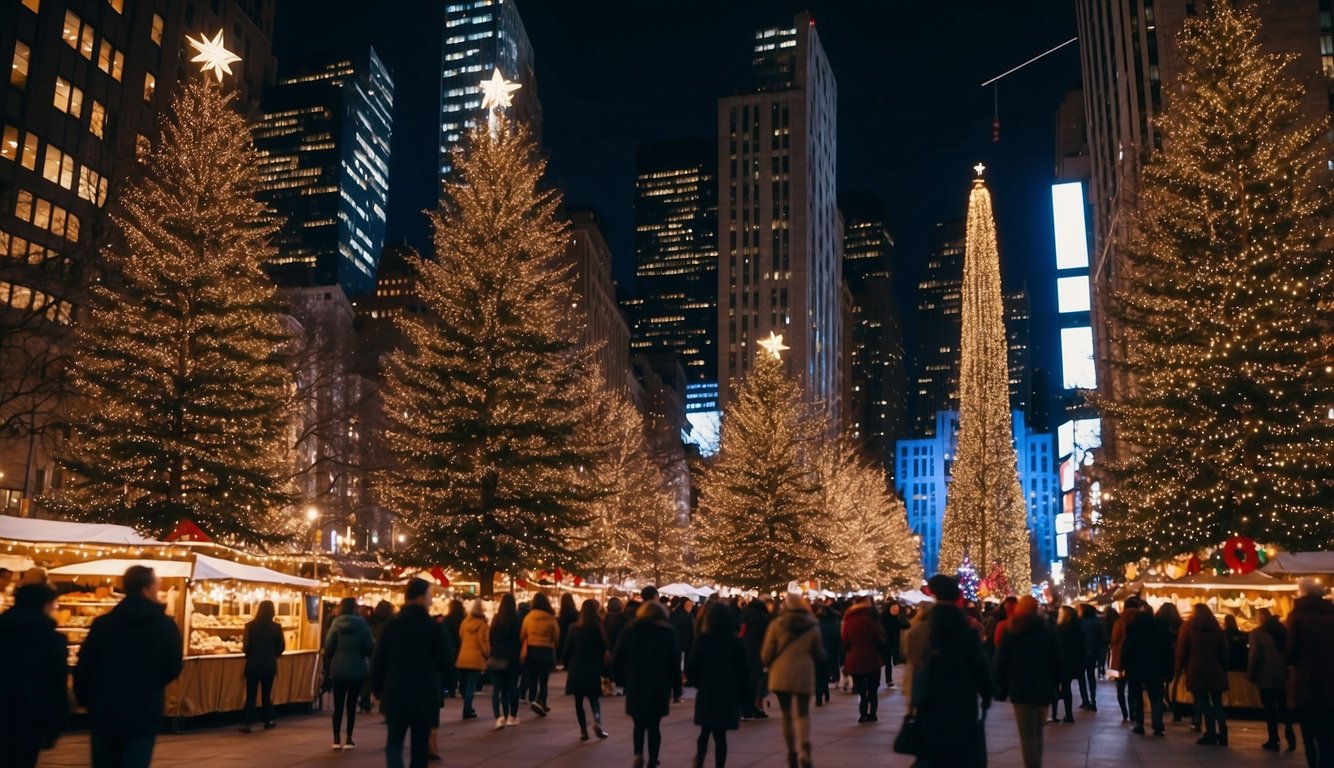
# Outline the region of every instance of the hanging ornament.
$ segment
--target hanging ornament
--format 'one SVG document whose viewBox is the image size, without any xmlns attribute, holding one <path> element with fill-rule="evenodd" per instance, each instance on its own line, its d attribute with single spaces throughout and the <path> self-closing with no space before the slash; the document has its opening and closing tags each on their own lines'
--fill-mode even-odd
<svg viewBox="0 0 1334 768">
<path fill-rule="evenodd" d="M 1192 555 L 1187 564 L 1186 570 L 1188 575 L 1196 574 L 1202 572 L 1202 565 L 1198 555 Z"/>
<path fill-rule="evenodd" d="M 1228 539 L 1223 548 L 1223 560 L 1229 570 L 1243 574 L 1254 572 L 1259 565 L 1259 554 L 1254 540 L 1245 536 L 1236 535 Z"/>
</svg>

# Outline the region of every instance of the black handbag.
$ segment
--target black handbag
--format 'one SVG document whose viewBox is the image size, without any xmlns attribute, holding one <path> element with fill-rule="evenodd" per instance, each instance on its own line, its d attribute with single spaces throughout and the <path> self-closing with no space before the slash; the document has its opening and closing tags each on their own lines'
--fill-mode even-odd
<svg viewBox="0 0 1334 768">
<path fill-rule="evenodd" d="M 893 748 L 894 753 L 916 756 L 920 755 L 922 744 L 922 735 L 920 726 L 914 714 L 907 714 L 904 718 L 900 730 L 894 739 Z"/>
</svg>

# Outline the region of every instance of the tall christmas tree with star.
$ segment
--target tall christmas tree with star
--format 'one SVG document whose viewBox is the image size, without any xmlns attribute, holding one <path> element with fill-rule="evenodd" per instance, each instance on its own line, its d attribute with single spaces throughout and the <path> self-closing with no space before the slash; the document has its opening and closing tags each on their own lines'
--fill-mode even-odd
<svg viewBox="0 0 1334 768">
<path fill-rule="evenodd" d="M 725 409 L 719 452 L 703 467 L 699 479 L 699 511 L 695 522 L 696 570 L 702 576 L 729 585 L 765 591 L 783 589 L 790 581 L 807 579 L 819 574 L 828 548 L 824 530 L 829 521 L 821 518 L 822 503 L 818 456 L 826 426 L 818 408 L 805 400 L 799 384 L 786 373 L 781 357 L 782 337 L 773 335 L 759 343 L 764 349 Z"/>
<path fill-rule="evenodd" d="M 377 479 L 378 496 L 410 533 L 403 560 L 425 566 L 443 565 L 476 575 L 484 595 L 492 593 L 494 576 L 531 568 L 576 567 L 587 557 L 587 540 L 570 534 L 594 521 L 593 503 L 607 493 L 599 481 L 605 446 L 589 438 L 583 427 L 598 416 L 589 350 L 579 348 L 579 328 L 568 273 L 562 258 L 568 239 L 566 226 L 555 217 L 560 197 L 542 186 L 543 164 L 527 129 L 502 115 L 515 86 L 497 75 L 483 84 L 488 120 L 470 131 L 464 146 L 455 150 L 441 205 L 432 215 L 436 259 L 413 259 L 426 315 L 405 315 L 399 322 L 408 343 L 392 355 L 383 391 L 388 425 L 384 438 L 392 462 Z"/>
<path fill-rule="evenodd" d="M 981 176 L 984 169 L 979 163 L 969 200 L 962 295 L 959 435 L 946 502 L 940 552 L 940 569 L 949 574 L 967 559 L 990 574 L 996 564 L 1011 585 L 1025 591 L 1031 580 L 1026 504 L 1019 480 L 1009 399 L 1006 331 L 1004 325 L 999 255 L 990 195 Z"/>
<path fill-rule="evenodd" d="M 1306 60 L 1261 51 L 1262 28 L 1252 10 L 1213 2 L 1204 16 L 1188 19 L 1179 40 L 1183 62 L 1157 125 L 1163 140 L 1143 170 L 1136 203 L 1129 211 L 1129 235 L 1122 243 L 1121 287 L 1112 302 L 1128 385 L 1099 402 L 1122 448 L 1104 486 L 1101 525 L 1095 540 L 1106 566 L 1194 553 L 1238 535 L 1291 550 L 1323 550 L 1334 546 L 1334 265 L 1330 255 L 1332 214 L 1327 117 L 1312 118 L 1303 105 Z"/>
<path fill-rule="evenodd" d="M 192 520 L 217 540 L 238 544 L 265 544 L 280 540 L 283 527 L 273 513 L 288 505 L 286 451 L 291 379 L 280 355 L 289 338 L 280 323 L 273 287 L 260 265 L 276 253 L 268 244 L 273 228 L 260 222 L 266 209 L 255 197 L 261 178 L 249 127 L 231 105 L 233 95 L 220 84 L 236 57 L 224 49 L 221 36 L 193 41 L 206 74 L 187 83 L 176 96 L 152 151 L 117 201 L 112 240 L 105 249 L 101 280 L 92 286 L 75 335 L 72 376 L 77 404 L 71 415 L 71 436 L 60 463 L 71 473 L 70 483 L 49 503 L 54 512 L 76 519 L 131 525 L 157 538 L 167 535 L 183 517 Z"/>
</svg>

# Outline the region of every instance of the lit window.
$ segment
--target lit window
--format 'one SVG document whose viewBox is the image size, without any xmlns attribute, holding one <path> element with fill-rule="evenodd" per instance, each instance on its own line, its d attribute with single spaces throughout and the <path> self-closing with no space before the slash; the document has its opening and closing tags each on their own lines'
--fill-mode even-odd
<svg viewBox="0 0 1334 768">
<path fill-rule="evenodd" d="M 94 32 L 91 26 L 84 25 L 81 31 L 79 50 L 84 58 L 91 61 L 94 48 Z"/>
<path fill-rule="evenodd" d="M 51 228 L 52 216 L 52 206 L 50 202 L 40 198 L 35 201 L 33 208 L 32 222 L 36 227 L 46 230 Z"/>
<path fill-rule="evenodd" d="M 22 221 L 27 222 L 31 220 L 34 200 L 32 193 L 26 190 L 19 190 L 16 201 L 15 214 L 16 218 Z"/>
<path fill-rule="evenodd" d="M 61 152 L 53 145 L 48 144 L 45 151 L 42 174 L 45 179 L 53 183 L 59 183 L 60 173 L 60 160 Z"/>
<path fill-rule="evenodd" d="M 38 149 L 38 138 L 34 135 L 30 133 L 25 136 L 23 150 L 21 157 L 20 164 L 27 170 L 34 171 L 36 168 Z"/>
<path fill-rule="evenodd" d="M 23 6 L 35 13 L 39 13 L 40 4 L 40 0 L 22 0 Z"/>
<path fill-rule="evenodd" d="M 154 75 L 150 73 L 145 73 L 144 92 L 144 100 L 151 102 L 155 94 L 156 82 Z"/>
<path fill-rule="evenodd" d="M 93 100 L 91 107 L 91 112 L 89 128 L 90 132 L 100 139 L 103 138 L 106 112 L 104 107 L 99 101 Z"/>
<path fill-rule="evenodd" d="M 82 90 L 74 86 L 63 78 L 57 77 L 54 94 L 54 107 L 76 118 L 81 116 L 83 94 Z"/>
<path fill-rule="evenodd" d="M 18 158 L 18 129 L 14 126 L 10 125 L 6 125 L 3 130 L 3 134 L 0 138 L 0 158 L 11 162 Z"/>
<path fill-rule="evenodd" d="M 157 13 L 153 14 L 150 32 L 150 39 L 156 44 L 161 45 L 164 25 L 164 19 Z"/>
<path fill-rule="evenodd" d="M 108 0 L 108 4 L 118 13 L 123 13 L 123 0 Z"/>
<path fill-rule="evenodd" d="M 78 49 L 79 31 L 81 25 L 81 21 L 77 14 L 72 11 L 66 10 L 65 19 L 62 34 L 62 38 L 71 48 Z"/>
<path fill-rule="evenodd" d="M 10 85 L 20 89 L 25 87 L 28 78 L 30 54 L 30 48 L 24 43 L 16 40 L 9 81 Z"/>
</svg>

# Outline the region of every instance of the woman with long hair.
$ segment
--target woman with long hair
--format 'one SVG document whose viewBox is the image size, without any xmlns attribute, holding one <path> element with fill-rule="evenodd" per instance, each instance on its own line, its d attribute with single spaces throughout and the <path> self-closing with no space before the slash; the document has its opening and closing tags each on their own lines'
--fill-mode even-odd
<svg viewBox="0 0 1334 768">
<path fill-rule="evenodd" d="M 1056 625 L 1056 634 L 1060 652 L 1060 673 L 1057 678 L 1058 689 L 1056 697 L 1051 701 L 1051 717 L 1049 722 L 1063 722 L 1058 717 L 1058 704 L 1064 701 L 1065 713 L 1063 723 L 1073 723 L 1074 719 L 1072 710 L 1073 700 L 1072 683 L 1082 672 L 1084 665 L 1084 634 L 1076 613 L 1073 607 L 1067 605 L 1059 608 Z"/>
<path fill-rule="evenodd" d="M 576 715 L 580 731 L 580 739 L 585 741 L 589 739 L 584 703 L 586 699 L 592 715 L 595 735 L 600 739 L 605 739 L 608 734 L 602 729 L 600 704 L 602 671 L 606 660 L 608 648 L 601 618 L 600 606 L 596 600 L 590 599 L 584 601 L 575 623 L 571 626 L 564 642 L 562 660 L 567 671 L 566 694 L 574 695 Z"/>
<path fill-rule="evenodd" d="M 1216 617 L 1206 603 L 1196 603 L 1190 621 L 1185 624 L 1176 648 L 1176 673 L 1183 678 L 1195 701 L 1196 710 L 1203 721 L 1205 732 L 1196 743 L 1203 745 L 1227 745 L 1227 727 L 1225 710 L 1222 703 L 1222 695 L 1229 687 L 1227 670 L 1228 646 L 1226 636 Z"/>
<path fill-rule="evenodd" d="M 694 765 L 702 768 L 710 739 L 715 743 L 715 768 L 724 768 L 728 749 L 726 732 L 738 728 L 742 709 L 749 701 L 751 694 L 746 666 L 745 649 L 737 633 L 736 624 L 731 608 L 718 600 L 708 604 L 706 617 L 689 658 L 690 678 L 697 690 L 693 723 L 700 727 Z"/>
<path fill-rule="evenodd" d="M 349 750 L 357 747 L 353 737 L 357 707 L 357 699 L 369 673 L 369 664 L 374 648 L 374 639 L 368 624 L 358 615 L 356 599 L 348 597 L 341 600 L 338 617 L 332 622 L 325 640 L 323 653 L 326 675 L 333 683 L 334 706 L 333 713 L 333 749 Z M 345 710 L 347 718 L 346 738 L 340 741 L 342 720 Z"/>
<path fill-rule="evenodd" d="M 518 725 L 517 676 L 520 660 L 520 623 L 518 618 L 516 602 L 513 594 L 506 593 L 501 596 L 499 604 L 491 621 L 489 636 L 490 654 L 487 660 L 487 668 L 491 675 L 493 715 L 496 719 L 495 729 Z"/>
<path fill-rule="evenodd" d="M 570 628 L 579 620 L 580 610 L 573 595 L 568 592 L 561 594 L 559 602 L 559 608 L 557 612 L 557 622 L 559 629 L 559 635 L 562 640 L 568 637 Z"/>
<path fill-rule="evenodd" d="M 277 668 L 277 659 L 285 652 L 285 639 L 283 629 L 275 619 L 276 611 L 272 600 L 264 600 L 259 605 L 254 619 L 246 624 L 243 636 L 243 650 L 245 657 L 244 673 L 246 681 L 246 694 L 241 732 L 250 734 L 255 712 L 255 703 L 257 690 L 262 694 L 264 729 L 275 728 L 272 698 L 272 687 Z"/>
<path fill-rule="evenodd" d="M 548 596 L 540 592 L 534 596 L 531 610 L 522 622 L 520 633 L 522 662 L 524 666 L 524 683 L 531 709 L 542 718 L 550 713 L 548 702 L 548 686 L 550 673 L 554 668 L 556 651 L 560 641 L 560 629 Z"/>
</svg>

